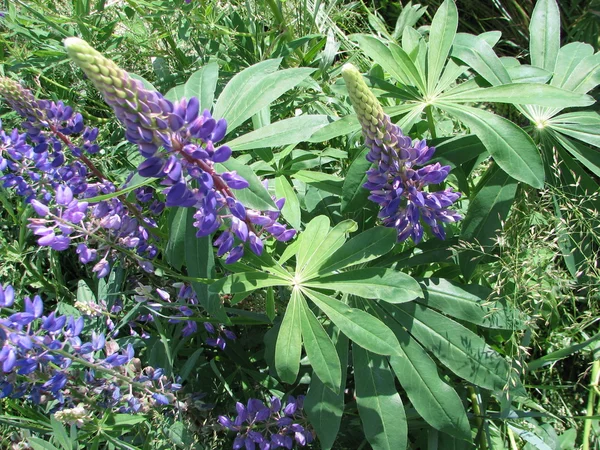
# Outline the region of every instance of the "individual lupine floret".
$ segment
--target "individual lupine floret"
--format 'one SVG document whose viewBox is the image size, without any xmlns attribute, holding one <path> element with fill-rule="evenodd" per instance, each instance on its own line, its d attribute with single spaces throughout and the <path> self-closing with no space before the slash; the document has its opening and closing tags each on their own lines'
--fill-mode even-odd
<svg viewBox="0 0 600 450">
<path fill-rule="evenodd" d="M 223 235 L 215 242 L 220 256 L 228 255 L 225 262 L 232 263 L 242 258 L 245 242 L 258 256 L 263 252 L 263 235 L 270 234 L 282 241 L 291 239 L 296 233 L 273 220 L 259 231 L 255 228 L 259 224 L 246 215 L 245 207 L 236 199 L 233 190 L 248 188 L 248 182 L 234 171 L 219 173 L 215 170 L 215 164 L 225 162 L 230 158 L 232 151 L 227 145 L 215 146 L 226 134 L 227 122 L 223 119 L 215 120 L 207 109 L 201 113 L 199 98 L 182 99 L 174 103 L 164 98 L 160 93 L 146 89 L 142 84 L 79 38 L 69 38 L 64 41 L 68 54 L 75 63 L 81 67 L 104 97 L 126 129 L 125 136 L 130 142 L 138 145 L 141 153 L 146 159 L 137 167 L 141 176 L 160 178 L 162 184 L 169 187 L 165 189 L 167 206 L 192 207 L 196 209 L 194 226 L 198 228 L 197 237 L 209 236 L 224 227 Z M 198 187 L 192 187 L 188 180 L 194 180 Z"/>
<path fill-rule="evenodd" d="M 369 89 L 356 68 L 350 64 L 346 64 L 342 70 L 351 101 L 361 124 L 366 146 L 370 148 L 367 159 L 376 165 L 367 171 L 368 181 L 362 186 L 372 192 L 368 198 L 381 206 L 379 216 L 385 226 L 396 228 L 399 242 L 411 237 L 416 244 L 421 241 L 424 231 L 421 221 L 428 225 L 435 236 L 445 240 L 445 232 L 442 224 L 455 222 L 462 219 L 457 212 L 448 208 L 460 198 L 460 194 L 451 188 L 436 192 L 428 192 L 424 188 L 429 185 L 439 184 L 446 179 L 450 171 L 450 166 L 442 166 L 438 163 L 423 166 L 434 154 L 435 148 L 427 146 L 424 140 L 413 140 L 403 134 L 399 127 L 391 122 L 390 118 L 385 114 L 377 99 Z"/>
</svg>

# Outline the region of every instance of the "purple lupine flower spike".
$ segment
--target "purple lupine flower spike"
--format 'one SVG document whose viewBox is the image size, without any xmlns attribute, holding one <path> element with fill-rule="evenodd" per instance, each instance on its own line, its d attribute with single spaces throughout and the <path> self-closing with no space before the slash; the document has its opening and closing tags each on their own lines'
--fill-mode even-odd
<svg viewBox="0 0 600 450">
<path fill-rule="evenodd" d="M 412 140 L 403 134 L 399 127 L 391 122 L 390 117 L 385 114 L 377 99 L 369 89 L 356 68 L 350 64 L 346 64 L 341 71 L 347 86 L 351 101 L 361 124 L 366 146 L 370 149 L 367 158 L 375 166 L 367 171 L 367 181 L 363 186 L 371 192 L 369 199 L 380 205 L 379 217 L 385 226 L 396 228 L 399 242 L 411 237 L 415 243 L 420 243 L 424 233 L 423 222 L 428 225 L 434 235 L 440 239 L 445 239 L 444 223 L 451 223 L 461 220 L 462 216 L 455 211 L 448 208 L 462 195 L 448 187 L 445 191 L 427 192 L 425 186 L 438 184 L 444 181 L 450 172 L 450 166 L 442 166 L 437 163 L 418 168 L 431 159 L 435 149 L 427 146 L 425 140 Z"/>
<path fill-rule="evenodd" d="M 261 255 L 265 244 L 259 241 L 270 235 L 281 241 L 287 241 L 295 236 L 295 230 L 289 230 L 272 219 L 257 231 L 261 224 L 254 222 L 246 213 L 246 209 L 236 198 L 234 191 L 248 187 L 249 183 L 235 171 L 218 173 L 214 164 L 226 162 L 233 152 L 227 145 L 215 145 L 225 137 L 227 130 L 227 120 L 213 118 L 208 109 L 201 112 L 199 99 L 195 97 L 172 102 L 164 98 L 160 93 L 146 89 L 142 83 L 130 77 L 128 73 L 79 38 L 69 38 L 64 41 L 67 52 L 73 61 L 86 73 L 125 127 L 125 138 L 137 145 L 144 159 L 137 168 L 141 176 L 159 178 L 166 189 L 166 206 L 196 208 L 193 225 L 198 229 L 197 237 L 209 236 L 221 228 L 222 236 L 214 241 L 219 256 L 225 256 L 225 263 L 234 263 L 244 256 L 244 243 L 257 255 Z"/>
</svg>

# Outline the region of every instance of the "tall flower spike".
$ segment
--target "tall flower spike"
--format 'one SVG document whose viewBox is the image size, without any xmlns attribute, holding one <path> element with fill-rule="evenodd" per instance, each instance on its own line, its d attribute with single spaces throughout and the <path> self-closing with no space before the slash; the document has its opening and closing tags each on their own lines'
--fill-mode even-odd
<svg viewBox="0 0 600 450">
<path fill-rule="evenodd" d="M 350 64 L 346 64 L 341 71 L 348 90 L 350 99 L 361 124 L 366 146 L 371 149 L 366 158 L 376 166 L 367 172 L 368 180 L 363 186 L 371 191 L 369 199 L 381 205 L 379 216 L 385 226 L 397 228 L 399 242 L 411 237 L 416 244 L 422 239 L 423 231 L 421 220 L 428 225 L 435 236 L 441 239 L 446 238 L 442 223 L 455 222 L 463 218 L 453 210 L 448 209 L 461 195 L 450 188 L 437 192 L 428 192 L 423 189 L 430 184 L 438 184 L 445 180 L 450 171 L 450 166 L 442 166 L 438 163 L 427 165 L 418 169 L 414 166 L 423 166 L 433 155 L 435 148 L 427 146 L 426 141 L 412 140 L 403 134 L 399 127 L 391 122 L 390 117 L 384 113 L 377 99 L 367 86 L 358 70 Z"/>
<path fill-rule="evenodd" d="M 260 255 L 263 249 L 262 237 L 269 234 L 282 242 L 290 239 L 295 235 L 295 230 L 287 230 L 273 218 L 264 223 L 253 222 L 252 215 L 246 214 L 245 208 L 235 197 L 234 190 L 248 187 L 248 182 L 235 172 L 216 173 L 215 164 L 225 162 L 230 158 L 232 151 L 226 144 L 216 148 L 215 144 L 225 137 L 227 124 L 225 119 L 215 120 L 207 109 L 200 113 L 200 102 L 198 98 L 182 99 L 174 103 L 166 99 L 158 92 L 145 89 L 142 83 L 131 78 L 128 74 L 81 39 L 68 37 L 64 42 L 70 57 L 88 76 L 114 110 L 117 117 L 125 126 L 127 140 L 138 145 L 141 153 L 146 158 L 138 167 L 138 173 L 145 177 L 156 177 L 161 179 L 161 184 L 168 186 L 165 190 L 167 206 L 192 207 L 196 209 L 194 226 L 198 228 L 197 237 L 209 236 L 221 228 L 224 237 L 215 241 L 220 256 L 227 254 L 226 263 L 233 263 L 243 256 L 245 241 L 253 252 Z M 257 230 L 257 226 L 262 226 L 262 230 Z"/>
</svg>

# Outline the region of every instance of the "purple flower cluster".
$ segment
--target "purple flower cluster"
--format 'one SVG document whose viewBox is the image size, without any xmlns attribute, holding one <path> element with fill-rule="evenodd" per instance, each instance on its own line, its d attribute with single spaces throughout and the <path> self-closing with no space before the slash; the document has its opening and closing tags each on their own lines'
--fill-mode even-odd
<svg viewBox="0 0 600 450">
<path fill-rule="evenodd" d="M 68 37 L 64 42 L 69 55 L 75 63 L 81 67 L 104 97 L 126 129 L 125 138 L 138 146 L 141 154 L 146 158 L 138 167 L 138 173 L 143 176 L 159 178 L 166 189 L 166 206 L 190 207 L 196 209 L 194 226 L 198 229 L 196 236 L 201 237 L 208 236 L 221 229 L 223 233 L 214 241 L 219 256 L 226 255 L 226 263 L 236 262 L 243 256 L 245 243 L 257 255 L 262 255 L 264 235 L 270 235 L 281 242 L 294 238 L 295 230 L 289 230 L 277 220 L 285 199 L 276 202 L 279 211 L 268 211 L 264 212 L 248 210 L 236 197 L 232 191 L 249 187 L 249 183 L 234 171 L 216 172 L 215 164 L 226 163 L 233 151 L 226 145 L 216 146 L 225 136 L 228 123 L 223 119 L 215 120 L 208 110 L 200 111 L 200 103 L 197 97 L 171 102 L 158 92 L 146 89 L 141 82 L 133 79 L 129 75 L 82 40 Z"/>
<path fill-rule="evenodd" d="M 413 141 L 402 133 L 399 127 L 391 122 L 390 117 L 384 113 L 380 103 L 365 83 L 359 71 L 350 64 L 344 64 L 342 72 L 352 104 L 361 124 L 366 146 L 371 148 L 366 158 L 376 166 L 367 172 L 368 180 L 363 186 L 372 192 L 369 199 L 380 205 L 379 215 L 385 226 L 396 228 L 399 242 L 411 237 L 416 244 L 421 241 L 424 231 L 421 221 L 428 225 L 435 236 L 441 239 L 445 239 L 444 223 L 451 223 L 463 219 L 458 213 L 448 208 L 460 197 L 460 193 L 456 192 L 449 188 L 439 192 L 429 192 L 424 189 L 428 186 L 441 183 L 446 179 L 450 171 L 450 166 L 442 166 L 437 163 L 418 168 L 431 159 L 435 149 L 427 146 L 426 141 Z"/>
<path fill-rule="evenodd" d="M 371 192 L 369 199 L 380 205 L 379 215 L 384 225 L 398 229 L 398 241 L 404 241 L 410 236 L 415 243 L 420 243 L 424 232 L 421 220 L 429 226 L 433 234 L 440 239 L 445 239 L 445 232 L 442 224 L 455 222 L 463 218 L 449 207 L 462 195 L 451 188 L 435 192 L 427 192 L 424 188 L 429 185 L 442 183 L 449 174 L 450 166 L 442 166 L 438 163 L 426 165 L 420 168 L 414 166 L 421 166 L 431 158 L 436 148 L 426 146 L 426 141 L 413 140 L 403 135 L 400 129 L 386 117 L 384 122 L 386 133 L 390 138 L 387 143 L 380 139 L 366 136 L 365 144 L 371 149 L 366 158 L 377 165 L 367 172 L 368 180 L 363 186 Z"/>
<path fill-rule="evenodd" d="M 171 393 L 180 389 L 181 385 L 168 380 L 161 369 L 139 368 L 139 360 L 134 359 L 134 350 L 131 344 L 121 350 L 115 341 L 107 341 L 103 333 L 92 332 L 90 341 L 81 340 L 85 318 L 60 315 L 55 311 L 43 316 L 44 305 L 40 297 L 24 298 L 24 312 L 7 313 L 15 304 L 14 289 L 9 285 L 0 287 L 0 307 L 3 311 L 0 317 L 0 397 L 25 398 L 37 404 L 46 403 L 51 397 L 57 401 L 56 409 L 73 406 L 80 400 L 85 400 L 91 393 L 98 397 L 96 403 L 103 408 L 114 407 L 119 411 L 136 412 L 148 405 L 170 403 Z M 83 369 L 85 384 L 80 383 L 80 376 Z M 122 397 L 121 390 L 126 386 L 128 394 Z"/>
<path fill-rule="evenodd" d="M 234 450 L 245 448 L 247 450 L 269 450 L 279 448 L 293 449 L 294 441 L 301 447 L 311 443 L 314 438 L 313 433 L 306 428 L 306 419 L 302 412 L 304 396 L 300 395 L 296 398 L 289 396 L 287 403 L 283 409 L 280 399 L 272 396 L 269 408 L 259 399 L 250 399 L 246 405 L 238 402 L 236 406 L 237 415 L 235 419 L 224 416 L 219 416 L 218 420 L 221 425 L 229 430 L 237 432 L 233 445 Z"/>
<path fill-rule="evenodd" d="M 136 294 L 134 298 L 137 302 L 145 303 L 150 312 L 137 317 L 137 321 L 142 322 L 150 322 L 154 321 L 154 312 L 162 312 L 170 315 L 168 323 L 184 323 L 181 332 L 181 337 L 187 337 L 198 332 L 197 320 L 191 320 L 195 313 L 193 308 L 197 308 L 198 302 L 196 294 L 190 285 L 178 282 L 173 284 L 176 295 L 171 294 L 167 288 L 154 288 L 150 286 L 140 285 L 135 289 Z M 222 324 L 214 325 L 209 322 L 204 322 L 204 327 L 209 336 L 204 342 L 209 346 L 225 350 L 227 340 L 236 340 L 237 336 L 233 331 L 226 329 Z M 132 330 L 132 334 L 136 334 L 133 329 L 137 325 L 134 321 L 129 323 Z M 176 297 L 175 301 L 172 300 L 172 296 Z M 172 310 L 167 312 L 168 309 Z"/>
<path fill-rule="evenodd" d="M 160 214 L 164 208 L 164 203 L 154 200 L 152 190 L 147 187 L 136 189 L 137 205 L 116 196 L 111 199 L 93 203 L 89 202 L 96 196 L 115 192 L 115 186 L 103 176 L 85 154 L 95 153 L 99 151 L 98 145 L 94 143 L 98 135 L 98 128 L 84 128 L 82 116 L 60 102 L 35 100 L 31 92 L 10 79 L 0 77 L 0 94 L 24 119 L 22 125 L 26 133 L 20 133 L 15 129 L 9 134 L 4 131 L 0 121 L 0 169 L 3 173 L 0 182 L 3 187 L 12 189 L 30 203 L 40 218 L 31 219 L 30 228 L 37 239 L 38 244 L 59 251 L 68 249 L 74 239 L 81 240 L 76 248 L 80 261 L 85 264 L 94 263 L 93 270 L 100 279 L 110 273 L 110 261 L 115 258 L 114 248 L 124 248 L 135 252 L 137 262 L 146 270 L 152 270 L 152 264 L 146 259 L 153 259 L 158 252 L 152 231 L 157 225 L 152 216 Z"/>
<path fill-rule="evenodd" d="M 231 340 L 233 341 L 237 339 L 236 334 L 232 331 L 227 329 L 222 325 L 218 325 L 216 328 L 211 322 L 205 322 L 204 327 L 210 336 L 205 342 L 209 346 L 218 348 L 222 350 L 226 349 L 226 340 Z"/>
</svg>

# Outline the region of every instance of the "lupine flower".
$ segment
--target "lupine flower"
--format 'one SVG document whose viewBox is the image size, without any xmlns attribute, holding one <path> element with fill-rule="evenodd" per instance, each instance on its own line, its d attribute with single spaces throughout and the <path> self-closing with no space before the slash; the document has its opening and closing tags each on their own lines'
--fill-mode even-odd
<svg viewBox="0 0 600 450">
<path fill-rule="evenodd" d="M 426 141 L 412 140 L 403 134 L 399 127 L 391 122 L 390 117 L 386 115 L 377 99 L 369 89 L 356 68 L 350 64 L 346 64 L 341 71 L 347 86 L 351 101 L 361 124 L 366 146 L 370 148 L 367 159 L 375 165 L 367 172 L 368 180 L 363 186 L 372 193 L 368 198 L 381 206 L 379 216 L 385 226 L 397 228 L 399 242 L 411 237 L 416 244 L 421 241 L 424 231 L 421 221 L 428 225 L 435 236 L 441 239 L 445 239 L 444 223 L 451 223 L 463 219 L 458 213 L 448 208 L 461 196 L 451 188 L 435 192 L 427 192 L 424 187 L 444 182 L 450 171 L 450 166 L 442 166 L 438 163 L 423 166 L 433 155 L 435 148 L 427 146 Z"/>
<path fill-rule="evenodd" d="M 87 200 L 93 197 L 114 192 L 116 188 L 110 181 L 106 180 L 84 153 L 95 153 L 100 149 L 94 142 L 98 135 L 98 128 L 84 128 L 82 115 L 64 104 L 35 99 L 32 93 L 11 79 L 0 77 L 0 94 L 25 120 L 22 124 L 26 132 L 21 134 L 15 129 L 9 134 L 4 131 L 0 121 L 0 169 L 4 172 L 0 179 L 1 186 L 12 189 L 30 203 L 39 218 L 30 219 L 30 227 L 40 246 L 47 246 L 58 251 L 67 250 L 74 239 L 84 239 L 76 248 L 82 264 L 94 263 L 93 271 L 100 279 L 110 273 L 110 261 L 115 257 L 113 247 L 118 246 L 133 250 L 141 257 L 152 259 L 158 254 L 158 248 L 150 242 L 155 238 L 148 230 L 157 227 L 151 216 L 161 213 L 165 205 L 153 199 L 148 187 L 136 189 L 136 197 L 141 204 L 134 205 L 117 197 L 91 205 Z M 137 260 L 143 270 L 151 271 L 152 267 L 149 261 Z M 144 203 L 150 203 L 146 215 L 142 215 Z M 104 239 L 97 241 L 95 237 L 101 229 Z M 91 176 L 95 176 L 99 181 L 92 181 Z"/>
<path fill-rule="evenodd" d="M 7 316 L 0 311 L 0 397 L 25 398 L 39 405 L 48 395 L 57 400 L 55 411 L 66 408 L 63 419 L 76 421 L 79 411 L 73 408 L 75 401 L 89 398 L 89 392 L 99 396 L 98 405 L 102 407 L 116 408 L 120 412 L 136 412 L 149 406 L 170 404 L 174 398 L 172 393 L 180 389 L 182 385 L 166 378 L 162 370 L 148 367 L 143 370 L 135 368 L 133 346 L 129 345 L 120 351 L 113 340 L 109 342 L 112 354 L 107 349 L 107 341 L 103 333 L 92 332 L 91 341 L 83 343 L 81 335 L 84 327 L 84 317 L 60 316 L 56 310 L 44 317 L 43 302 L 39 295 L 33 298 L 25 297 L 24 302 L 25 310 Z M 14 290 L 10 285 L 0 286 L 0 309 L 10 307 L 14 304 Z M 83 364 L 97 368 L 85 370 L 85 386 L 79 383 L 78 368 Z M 121 382 L 131 392 L 125 397 L 121 396 Z M 96 376 L 95 371 L 108 373 L 109 377 Z"/>
<path fill-rule="evenodd" d="M 248 187 L 248 182 L 234 171 L 219 173 L 215 170 L 215 164 L 225 162 L 230 158 L 232 151 L 227 145 L 216 146 L 226 135 L 227 122 L 223 119 L 215 120 L 207 109 L 201 112 L 199 98 L 182 99 L 175 103 L 164 98 L 160 93 L 146 89 L 142 83 L 130 77 L 128 73 L 79 38 L 67 38 L 64 43 L 70 57 L 86 74 L 103 96 L 124 126 L 127 140 L 138 145 L 140 152 L 145 159 L 138 167 L 138 173 L 143 176 L 161 178 L 161 184 L 166 185 L 166 206 L 192 207 L 196 209 L 194 226 L 198 229 L 197 237 L 210 236 L 222 227 L 222 233 L 214 242 L 219 256 L 226 256 L 226 263 L 236 262 L 243 256 L 244 244 L 248 243 L 251 251 L 258 255 L 262 254 L 264 245 L 262 240 L 266 233 L 281 241 L 287 241 L 295 236 L 295 230 L 289 230 L 277 221 L 280 211 L 270 212 L 249 211 L 237 200 L 233 191 Z M 282 199 L 276 203 L 280 210 L 284 204 Z M 196 183 L 197 187 L 190 185 L 190 179 Z"/>
<path fill-rule="evenodd" d="M 237 433 L 233 443 L 233 450 L 244 448 L 250 450 L 256 449 L 265 450 L 280 448 L 292 449 L 295 442 L 302 447 L 312 442 L 314 437 L 311 431 L 306 428 L 306 419 L 302 413 L 304 396 L 300 395 L 296 398 L 289 395 L 286 406 L 282 409 L 281 400 L 275 396 L 271 398 L 269 408 L 259 399 L 250 399 L 246 405 L 239 402 L 236 405 L 237 416 L 233 419 L 226 416 L 219 416 L 218 421 L 221 426 Z"/>
<path fill-rule="evenodd" d="M 237 338 L 236 334 L 230 330 L 226 329 L 223 325 L 219 325 L 215 328 L 213 324 L 209 322 L 205 322 L 204 325 L 205 330 L 209 333 L 210 337 L 205 340 L 205 343 L 210 346 L 225 350 L 226 346 L 227 340 L 236 340 Z"/>
</svg>

